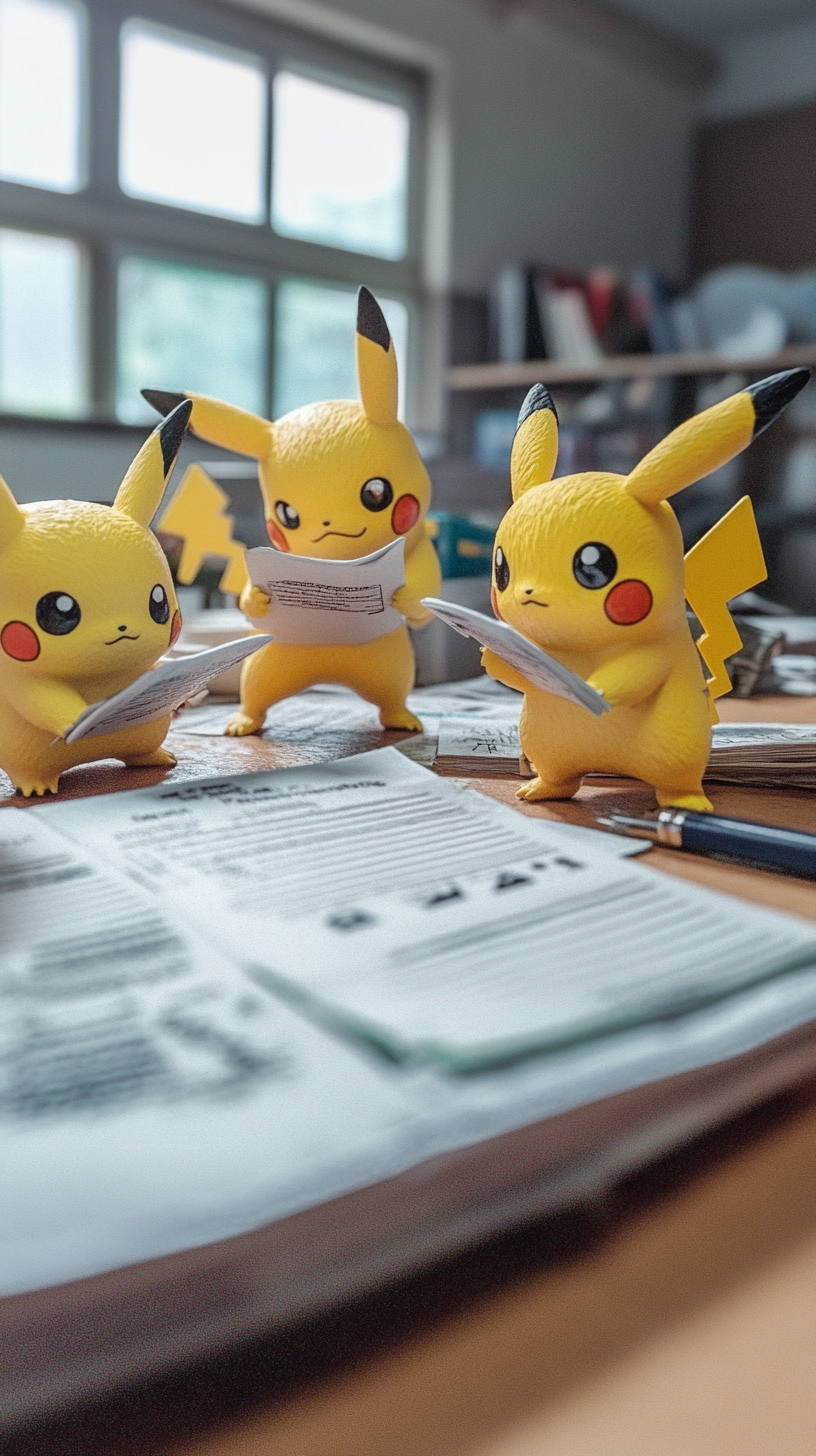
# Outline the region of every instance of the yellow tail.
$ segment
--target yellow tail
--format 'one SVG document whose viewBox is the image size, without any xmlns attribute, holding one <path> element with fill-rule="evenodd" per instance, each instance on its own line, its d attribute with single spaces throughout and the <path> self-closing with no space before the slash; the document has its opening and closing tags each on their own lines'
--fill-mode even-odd
<svg viewBox="0 0 816 1456">
<path fill-rule="evenodd" d="M 206 557 L 225 559 L 226 563 L 219 585 L 222 591 L 240 595 L 248 579 L 244 556 L 245 546 L 233 539 L 233 518 L 224 511 L 229 504 L 229 498 L 199 464 L 189 466 L 179 487 L 158 521 L 159 529 L 182 538 L 184 543 L 177 574 L 179 582 L 186 585 L 193 582 Z"/>
<path fill-rule="evenodd" d="M 713 701 L 730 690 L 731 685 L 724 660 L 739 650 L 742 642 L 727 605 L 730 600 L 767 579 L 767 570 L 750 498 L 745 496 L 685 555 L 685 593 L 687 601 L 703 627 L 703 635 L 696 645 L 712 675 L 708 682 L 712 719 L 719 722 Z"/>
</svg>

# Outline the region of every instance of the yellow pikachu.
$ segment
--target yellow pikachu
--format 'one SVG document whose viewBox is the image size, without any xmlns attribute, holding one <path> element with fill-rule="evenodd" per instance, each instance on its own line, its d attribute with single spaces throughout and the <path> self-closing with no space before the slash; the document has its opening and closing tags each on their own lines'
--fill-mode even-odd
<svg viewBox="0 0 816 1456">
<path fill-rule="evenodd" d="M 185 399 L 192 400 L 191 428 L 206 441 L 257 458 L 268 533 L 275 548 L 308 557 L 350 560 L 370 554 L 401 536 L 405 538 L 405 585 L 394 594 L 393 604 L 413 627 L 429 623 L 432 615 L 420 604 L 423 596 L 438 594 L 441 580 L 438 559 L 424 523 L 431 497 L 430 480 L 409 431 L 397 420 L 397 365 L 393 342 L 379 304 L 366 288 L 359 289 L 356 343 L 360 401 L 328 401 L 296 409 L 273 423 L 225 403 L 198 395 L 144 390 L 145 398 L 163 413 Z M 416 674 L 408 630 L 405 626 L 367 643 L 341 646 L 271 643 L 244 661 L 241 679 L 241 706 L 224 730 L 232 736 L 259 732 L 269 706 L 319 682 L 344 684 L 378 707 L 385 728 L 421 730 L 421 724 L 405 704 Z M 261 619 L 269 608 L 269 597 L 247 584 L 238 603 L 249 618 Z"/>
<path fill-rule="evenodd" d="M 161 499 L 189 422 L 192 405 L 185 401 L 148 438 L 124 478 L 112 507 L 60 499 L 20 507 L 0 478 L 0 765 L 25 796 L 56 792 L 61 772 L 75 765 L 112 756 L 129 765 L 173 766 L 175 757 L 162 747 L 172 715 L 109 735 L 83 738 L 70 745 L 62 740 L 66 731 L 86 706 L 119 692 L 156 663 L 177 638 L 182 622 L 167 561 L 149 525 Z"/>
<path fill-rule="evenodd" d="M 492 601 L 497 615 L 602 692 L 612 711 L 595 718 L 584 709 L 538 689 L 490 650 L 482 654 L 487 673 L 525 694 L 520 728 L 521 744 L 537 775 L 518 794 L 529 801 L 574 796 L 584 774 L 595 771 L 636 777 L 654 786 L 659 805 L 711 810 L 701 782 L 710 754 L 713 698 L 730 687 L 722 661 L 740 642 L 724 603 L 766 577 L 750 500 L 742 499 L 684 559 L 679 523 L 667 499 L 735 456 L 774 419 L 807 383 L 810 371 L 796 368 L 753 385 L 683 423 L 647 454 L 628 476 L 591 472 L 552 480 L 558 449 L 558 422 L 552 402 L 543 385 L 534 386 L 522 407 L 510 461 L 514 503 L 500 525 L 495 541 Z M 715 676 L 707 684 L 686 617 L 687 597 L 707 632 L 699 647 Z"/>
</svg>

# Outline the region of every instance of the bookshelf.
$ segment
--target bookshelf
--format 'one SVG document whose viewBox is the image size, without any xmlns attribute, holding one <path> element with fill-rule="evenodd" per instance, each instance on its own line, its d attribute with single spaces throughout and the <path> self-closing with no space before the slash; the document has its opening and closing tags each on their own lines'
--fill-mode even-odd
<svg viewBox="0 0 816 1456">
<path fill-rule="evenodd" d="M 528 386 L 540 381 L 549 386 L 598 383 L 614 379 L 649 378 L 723 374 L 732 371 L 769 375 L 785 369 L 801 366 L 816 368 L 816 344 L 790 346 L 772 357 L 732 359 L 713 353 L 641 354 L 605 358 L 591 365 L 577 365 L 548 360 L 530 360 L 513 364 L 495 363 L 461 365 L 448 370 L 446 380 L 448 389 L 457 394 Z"/>
</svg>

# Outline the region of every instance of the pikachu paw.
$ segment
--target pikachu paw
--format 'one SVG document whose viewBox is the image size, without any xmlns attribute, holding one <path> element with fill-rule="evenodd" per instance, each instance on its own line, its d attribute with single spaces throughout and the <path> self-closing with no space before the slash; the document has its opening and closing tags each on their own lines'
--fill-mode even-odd
<svg viewBox="0 0 816 1456">
<path fill-rule="evenodd" d="M 172 752 L 164 748 L 160 747 L 151 753 L 140 755 L 130 755 L 124 761 L 126 766 L 143 767 L 174 767 L 177 763 L 177 758 Z"/>
<path fill-rule="evenodd" d="M 580 778 L 563 783 L 553 783 L 538 776 L 521 787 L 516 792 L 516 796 L 528 802 L 557 799 L 568 799 L 573 797 L 580 787 L 581 783 Z"/>
<path fill-rule="evenodd" d="M 423 726 L 420 720 L 406 707 L 392 710 L 380 709 L 380 720 L 382 727 L 386 729 L 405 730 L 419 733 L 423 732 Z"/>
<path fill-rule="evenodd" d="M 244 736 L 259 733 L 263 727 L 265 715 L 257 716 L 252 715 L 242 710 L 235 713 L 229 720 L 224 729 L 225 736 Z"/>
<path fill-rule="evenodd" d="M 39 797 L 48 794 L 58 794 L 59 775 L 51 779 L 33 779 L 16 782 L 14 786 L 17 792 L 23 797 Z"/>
<path fill-rule="evenodd" d="M 670 808 L 683 809 L 694 812 L 707 813 L 713 812 L 713 806 L 710 801 L 702 792 L 676 795 L 658 793 L 656 797 L 660 808 Z"/>
</svg>

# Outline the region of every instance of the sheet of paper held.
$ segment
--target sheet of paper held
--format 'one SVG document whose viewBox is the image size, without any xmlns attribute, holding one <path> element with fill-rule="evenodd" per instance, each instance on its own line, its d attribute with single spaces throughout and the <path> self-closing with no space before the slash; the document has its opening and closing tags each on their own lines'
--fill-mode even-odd
<svg viewBox="0 0 816 1456">
<path fill-rule="evenodd" d="M 120 692 L 85 709 L 65 733 L 65 739 L 69 744 L 83 737 L 107 734 L 148 722 L 178 708 L 202 689 L 214 677 L 238 663 L 271 640 L 268 636 L 257 635 L 222 645 L 184 658 L 165 661 L 142 675 Z"/>
<path fill-rule="evenodd" d="M 187 888 L 191 918 L 256 966 L 257 979 L 331 1024 L 365 1036 L 406 1063 L 433 1064 L 448 1072 L 472 1072 L 535 1052 L 552 1050 L 643 1022 L 673 1017 L 791 968 L 816 965 L 816 928 L 601 854 L 556 848 L 474 873 L 459 872 L 391 895 L 352 895 L 294 923 L 269 905 L 243 903 L 237 915 L 204 878 Z"/>
<path fill-rule="evenodd" d="M 483 646 L 489 648 L 524 675 L 532 685 L 586 708 L 597 717 L 611 709 L 601 694 L 576 674 L 524 637 L 508 624 L 461 605 L 432 598 L 424 598 L 423 602 L 437 617 L 462 635 L 473 638 Z"/>
<path fill-rule="evenodd" d="M 230 1236 L 407 1167 L 422 1155 L 419 1127 L 429 1120 L 408 1101 L 395 1074 L 318 1029 L 257 986 L 236 964 L 164 911 L 156 898 L 78 849 L 50 828 L 45 815 L 10 811 L 0 816 L 0 886 L 3 932 L 0 954 L 0 1295 L 14 1294 Z"/>
<path fill-rule="evenodd" d="M 303 645 L 364 643 L 391 632 L 406 622 L 404 616 L 391 606 L 392 595 L 404 582 L 404 538 L 400 538 L 366 557 L 344 561 L 295 556 L 271 548 L 257 547 L 246 552 L 246 561 L 251 581 L 270 598 L 270 609 L 262 619 L 251 619 L 254 626 L 271 633 L 278 642 Z"/>
</svg>

